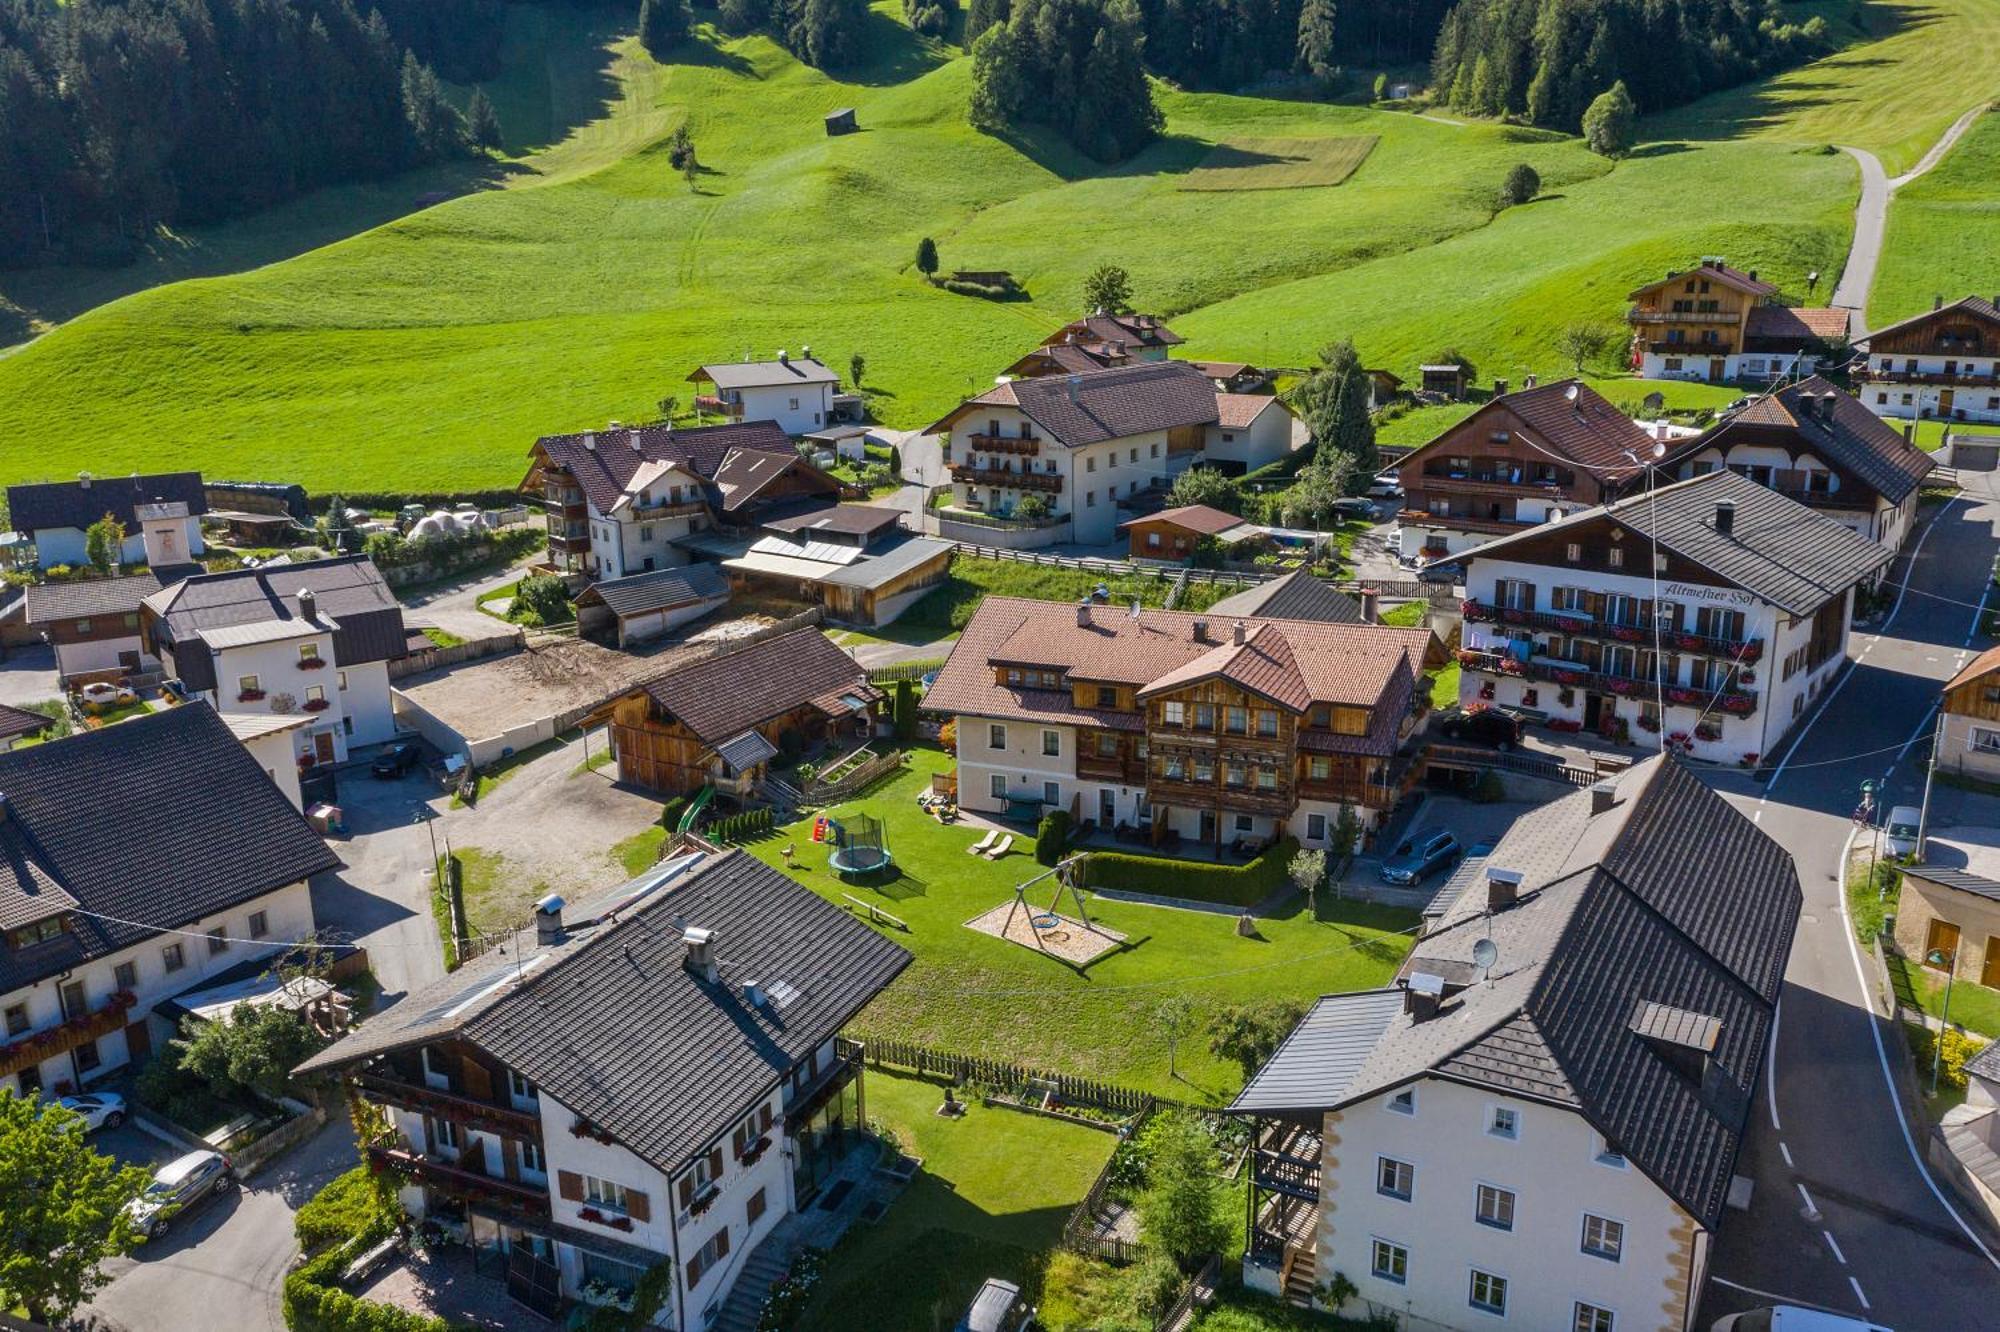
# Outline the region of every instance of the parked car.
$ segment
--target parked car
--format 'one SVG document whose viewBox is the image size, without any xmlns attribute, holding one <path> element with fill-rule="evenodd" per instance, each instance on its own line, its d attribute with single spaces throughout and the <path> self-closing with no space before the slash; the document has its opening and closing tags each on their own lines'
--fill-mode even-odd
<svg viewBox="0 0 2000 1332">
<path fill-rule="evenodd" d="M 389 746 L 377 754 L 371 765 L 371 774 L 378 779 L 393 779 L 401 777 L 417 767 L 421 759 L 420 748 L 416 742 L 399 742 Z"/>
<path fill-rule="evenodd" d="M 128 687 L 102 682 L 94 682 L 83 686 L 79 693 L 84 704 L 100 706 L 119 706 L 131 704 L 137 700 L 137 694 Z"/>
<path fill-rule="evenodd" d="M 1791 1306 L 1774 1306 L 1725 1316 L 1712 1324 L 1712 1332 L 1891 1332 L 1886 1326 L 1833 1313 Z"/>
<path fill-rule="evenodd" d="M 126 1119 L 126 1107 L 122 1096 L 114 1093 L 88 1093 L 58 1098 L 57 1104 L 81 1117 L 81 1125 L 84 1132 L 93 1132 L 103 1128 L 116 1128 Z"/>
<path fill-rule="evenodd" d="M 1458 585 L 1463 583 L 1465 576 L 1464 565 L 1456 562 L 1437 562 L 1422 567 L 1417 575 L 1419 581 L 1432 584 Z"/>
<path fill-rule="evenodd" d="M 1400 556 L 1402 548 L 1402 529 L 1398 527 L 1392 529 L 1383 536 L 1383 547 L 1386 552 Z"/>
<path fill-rule="evenodd" d="M 1445 830 L 1434 830 L 1415 834 L 1401 841 L 1384 860 L 1380 872 L 1383 881 L 1394 885 L 1415 886 L 1434 874 L 1450 868 L 1462 855 L 1462 847 L 1455 835 Z"/>
<path fill-rule="evenodd" d="M 1883 851 L 1893 857 L 1910 856 L 1918 850 L 1922 815 L 1919 807 L 1905 805 L 1893 807 L 1884 825 Z"/>
<path fill-rule="evenodd" d="M 1394 471 L 1385 471 L 1375 476 L 1366 492 L 1369 496 L 1377 498 L 1399 498 L 1404 494 L 1398 473 Z"/>
<path fill-rule="evenodd" d="M 1018 1285 L 996 1278 L 988 1278 L 954 1328 L 954 1332 L 1029 1332 L 1040 1327 L 1033 1308 L 1023 1299 Z"/>
<path fill-rule="evenodd" d="M 145 1193 L 127 1205 L 127 1211 L 141 1237 L 147 1240 L 155 1239 L 166 1232 L 175 1219 L 197 1204 L 208 1202 L 232 1189 L 236 1183 L 230 1160 L 219 1153 L 205 1150 L 189 1153 L 159 1168 Z"/>
<path fill-rule="evenodd" d="M 1337 515 L 1345 519 L 1357 519 L 1373 521 L 1377 514 L 1377 507 L 1374 501 L 1363 497 L 1344 497 L 1333 502 L 1330 508 Z"/>
<path fill-rule="evenodd" d="M 1436 727 L 1443 736 L 1492 746 L 1504 752 L 1522 743 L 1527 722 L 1525 715 L 1511 708 L 1490 706 L 1476 710 L 1450 709 L 1440 712 Z"/>
</svg>

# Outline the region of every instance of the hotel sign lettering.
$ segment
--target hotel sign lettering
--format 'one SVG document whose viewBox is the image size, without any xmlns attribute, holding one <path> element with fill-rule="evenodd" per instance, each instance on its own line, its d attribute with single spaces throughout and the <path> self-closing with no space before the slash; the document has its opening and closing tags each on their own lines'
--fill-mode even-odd
<svg viewBox="0 0 2000 1332">
<path fill-rule="evenodd" d="M 1754 595 L 1741 589 L 1705 586 L 1682 583 L 1661 584 L 1661 598 L 1683 601 L 1699 601 L 1731 606 L 1754 607 L 1759 603 Z"/>
</svg>

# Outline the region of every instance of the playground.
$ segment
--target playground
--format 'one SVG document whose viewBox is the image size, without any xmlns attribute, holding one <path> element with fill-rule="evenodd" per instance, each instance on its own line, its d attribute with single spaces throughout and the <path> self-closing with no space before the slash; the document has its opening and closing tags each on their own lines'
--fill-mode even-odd
<svg viewBox="0 0 2000 1332">
<path fill-rule="evenodd" d="M 1014 899 L 966 922 L 966 927 L 980 933 L 1004 939 L 1082 969 L 1126 944 L 1127 936 L 1092 921 L 1084 893 L 1076 886 L 1080 873 L 1080 857 L 1070 859 L 1040 875 L 1016 886 Z M 1051 883 L 1049 907 L 1040 909 L 1031 902 L 1030 892 Z M 1058 911 L 1065 893 L 1069 895 L 1075 915 L 1063 915 Z"/>
<path fill-rule="evenodd" d="M 941 822 L 917 803 L 935 773 L 951 771 L 951 755 L 920 746 L 909 767 L 862 796 L 747 842 L 747 850 L 912 951 L 916 962 L 851 1024 L 854 1030 L 1035 1065 L 1191 1100 L 1231 1095 L 1242 1080 L 1234 1064 L 1211 1056 L 1199 1034 L 1178 1043 L 1178 1077 L 1171 1080 L 1157 1013 L 1169 998 L 1187 999 L 1196 1011 L 1196 1026 L 1225 1005 L 1297 999 L 1385 984 L 1407 950 L 1415 912 L 1323 898 L 1317 918 L 1302 910 L 1258 921 L 1259 939 L 1239 937 L 1232 915 L 1178 910 L 1084 894 L 1081 905 L 1051 880 L 1035 881 L 1048 869 L 1034 860 L 1032 835 L 1017 834 L 1013 849 L 996 858 L 970 852 L 988 830 L 980 821 Z M 829 863 L 836 844 L 811 839 L 818 816 L 847 827 L 857 814 L 878 821 L 891 865 L 865 882 L 847 879 Z M 1052 928 L 1033 936 L 1032 914 L 1056 917 Z M 1087 958 L 1063 955 L 1073 944 L 1093 951 Z"/>
</svg>

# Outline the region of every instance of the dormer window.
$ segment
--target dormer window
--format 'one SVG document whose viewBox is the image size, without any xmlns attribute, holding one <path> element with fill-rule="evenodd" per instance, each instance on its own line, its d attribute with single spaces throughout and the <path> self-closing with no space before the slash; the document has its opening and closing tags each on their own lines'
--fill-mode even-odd
<svg viewBox="0 0 2000 1332">
<path fill-rule="evenodd" d="M 11 949 L 25 949 L 61 938 L 66 933 L 66 922 L 63 916 L 52 916 L 9 931 L 6 937 Z"/>
</svg>

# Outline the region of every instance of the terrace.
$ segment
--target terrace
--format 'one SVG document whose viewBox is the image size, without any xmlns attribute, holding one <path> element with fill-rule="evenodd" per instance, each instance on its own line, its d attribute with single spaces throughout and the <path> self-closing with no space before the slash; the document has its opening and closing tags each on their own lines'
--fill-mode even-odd
<svg viewBox="0 0 2000 1332">
<path fill-rule="evenodd" d="M 1056 474 L 1035 472 L 998 466 L 979 466 L 971 464 L 954 464 L 951 469 L 953 480 L 960 483 L 1007 487 L 1057 494 L 1062 491 L 1062 477 Z"/>
</svg>

